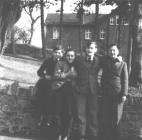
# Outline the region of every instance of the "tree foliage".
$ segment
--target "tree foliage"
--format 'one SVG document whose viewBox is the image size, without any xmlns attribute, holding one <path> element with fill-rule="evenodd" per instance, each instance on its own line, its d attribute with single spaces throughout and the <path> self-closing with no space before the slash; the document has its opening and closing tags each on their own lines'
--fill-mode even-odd
<svg viewBox="0 0 142 140">
<path fill-rule="evenodd" d="M 20 42 L 24 44 L 28 44 L 28 43 L 30 39 L 30 32 L 28 28 L 27 29 L 23 28 L 25 29 L 21 28 L 20 28 L 16 26 L 14 26 L 14 31 L 13 29 L 14 34 L 13 32 L 14 36 L 14 41 L 13 39 L 14 42 L 12 43 L 16 43 Z"/>
<path fill-rule="evenodd" d="M 100 4 L 101 4 L 105 1 L 103 0 L 85 0 L 84 3 L 84 5 L 89 6 L 93 4 L 99 3 Z"/>
<path fill-rule="evenodd" d="M 28 7 L 32 9 L 33 8 L 40 8 L 41 2 L 40 0 L 21 0 L 22 2 L 23 9 L 24 7 Z M 51 4 L 52 6 L 57 0 L 52 1 L 54 0 L 43 0 L 43 5 L 45 8 L 49 8 Z M 54 1 L 55 1 L 55 2 L 54 3 Z"/>
</svg>

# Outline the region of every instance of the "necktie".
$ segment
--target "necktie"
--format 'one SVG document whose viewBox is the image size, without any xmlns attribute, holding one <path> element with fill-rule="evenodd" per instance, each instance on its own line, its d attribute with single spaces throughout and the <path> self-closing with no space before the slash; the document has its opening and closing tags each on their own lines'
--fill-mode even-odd
<svg viewBox="0 0 142 140">
<path fill-rule="evenodd" d="M 92 61 L 91 57 L 88 57 L 87 60 L 87 62 L 92 62 Z"/>
</svg>

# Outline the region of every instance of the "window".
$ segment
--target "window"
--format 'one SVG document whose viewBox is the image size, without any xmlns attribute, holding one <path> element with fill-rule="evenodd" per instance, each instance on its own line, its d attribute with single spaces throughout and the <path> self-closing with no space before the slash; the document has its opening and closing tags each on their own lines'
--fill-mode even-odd
<svg viewBox="0 0 142 140">
<path fill-rule="evenodd" d="M 141 29 L 142 29 L 142 19 L 139 19 L 138 28 Z"/>
<path fill-rule="evenodd" d="M 113 17 L 110 17 L 110 25 L 114 25 L 114 23 L 115 21 Z"/>
<path fill-rule="evenodd" d="M 59 37 L 59 32 L 57 28 L 55 26 L 53 29 L 53 39 L 58 39 Z"/>
<path fill-rule="evenodd" d="M 100 32 L 100 38 L 102 41 L 105 37 L 105 33 L 103 29 L 101 29 Z"/>
<path fill-rule="evenodd" d="M 85 38 L 86 40 L 90 40 L 91 38 L 91 31 L 88 29 L 86 29 L 85 32 Z"/>
<path fill-rule="evenodd" d="M 128 25 L 128 20 L 125 18 L 123 18 L 122 21 L 122 25 Z"/>
<path fill-rule="evenodd" d="M 119 25 L 119 17 L 120 16 L 116 15 L 116 25 Z"/>
</svg>

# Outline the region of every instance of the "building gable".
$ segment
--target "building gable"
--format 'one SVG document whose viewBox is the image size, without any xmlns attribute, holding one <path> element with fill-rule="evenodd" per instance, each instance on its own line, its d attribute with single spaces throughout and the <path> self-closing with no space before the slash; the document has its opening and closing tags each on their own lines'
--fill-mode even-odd
<svg viewBox="0 0 142 140">
<path fill-rule="evenodd" d="M 79 20 L 79 18 L 77 18 L 77 14 L 75 13 L 64 13 L 63 16 L 63 25 L 80 25 Z M 45 24 L 48 26 L 51 25 L 59 25 L 60 23 L 60 14 L 58 13 L 49 13 L 46 18 Z M 81 24 L 86 25 L 94 25 L 95 21 L 95 14 L 84 14 L 83 17 L 83 23 Z M 99 17 L 99 19 L 104 17 L 105 16 L 104 14 L 100 14 Z"/>
</svg>

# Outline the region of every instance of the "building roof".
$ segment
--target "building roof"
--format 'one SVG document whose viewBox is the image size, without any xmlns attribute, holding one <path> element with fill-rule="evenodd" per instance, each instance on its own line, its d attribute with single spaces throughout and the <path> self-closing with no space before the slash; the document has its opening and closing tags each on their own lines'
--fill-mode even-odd
<svg viewBox="0 0 142 140">
<path fill-rule="evenodd" d="M 77 14 L 75 13 L 64 13 L 63 16 L 63 24 L 66 25 L 79 25 L 79 19 L 77 18 Z M 45 23 L 47 25 L 58 25 L 60 22 L 60 14 L 58 13 L 51 13 L 47 14 L 47 15 Z M 93 25 L 95 21 L 95 14 L 87 14 L 83 15 L 83 25 L 89 25 L 87 24 Z M 105 16 L 105 14 L 100 14 L 99 17 L 99 19 Z"/>
</svg>

